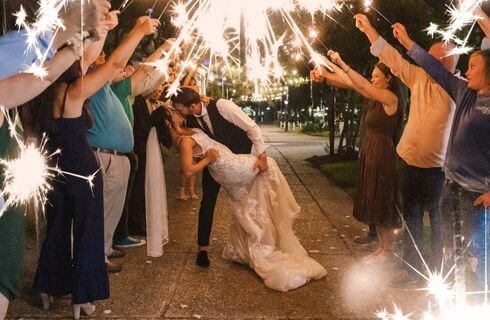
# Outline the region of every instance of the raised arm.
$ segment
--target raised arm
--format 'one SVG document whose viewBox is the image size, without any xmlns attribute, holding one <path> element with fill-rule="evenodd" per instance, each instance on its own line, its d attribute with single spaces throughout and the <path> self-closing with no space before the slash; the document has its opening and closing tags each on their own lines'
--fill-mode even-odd
<svg viewBox="0 0 490 320">
<path fill-rule="evenodd" d="M 83 29 L 90 31 L 92 36 L 98 38 L 99 36 L 97 31 L 99 26 L 104 22 L 106 13 L 107 14 L 111 6 L 109 1 L 105 0 L 79 0 L 77 1 L 67 1 L 64 7 L 60 11 L 59 15 L 65 26 L 65 28 L 61 29 L 57 32 L 53 42 L 54 48 L 59 48 L 76 34 L 83 31 L 81 28 L 82 24 L 81 22 L 83 17 Z M 83 5 L 83 11 L 82 8 L 82 3 Z"/>
<path fill-rule="evenodd" d="M 215 161 L 219 154 L 217 149 L 212 149 L 208 150 L 203 158 L 196 163 L 193 163 L 193 147 L 195 144 L 194 140 L 190 137 L 183 136 L 180 143 L 179 147 L 179 151 L 182 168 L 182 171 L 186 177 L 190 177 L 195 175 L 204 169 L 206 166 Z"/>
<path fill-rule="evenodd" d="M 86 75 L 80 78 L 75 82 L 74 86 L 70 87 L 70 94 L 81 94 L 81 99 L 84 100 L 88 98 L 96 92 L 106 83 L 114 78 L 124 67 L 132 54 L 143 37 L 148 34 L 155 32 L 156 28 L 160 23 L 154 19 L 150 19 L 144 16 L 144 20 L 140 18 L 133 29 L 123 41 L 119 45 L 110 56 L 106 62 L 100 66 L 93 72 Z"/>
<path fill-rule="evenodd" d="M 320 73 L 320 77 L 324 79 L 324 83 L 340 88 L 353 90 L 361 95 L 366 98 L 371 99 L 367 92 L 365 92 L 362 88 L 358 88 L 351 80 L 347 74 L 340 68 L 335 64 L 330 61 L 327 57 L 320 56 L 320 61 L 322 65 L 319 69 L 317 69 Z M 333 71 L 331 72 L 322 66 L 327 66 Z"/>
<path fill-rule="evenodd" d="M 93 42 L 86 48 L 82 58 L 81 64 L 82 74 L 86 73 L 90 65 L 96 61 L 103 49 L 104 44 L 106 40 L 108 32 L 116 27 L 119 23 L 118 18 L 118 11 L 112 11 L 105 15 L 105 21 L 99 26 L 97 31 L 99 38 Z"/>
<path fill-rule="evenodd" d="M 467 90 L 466 82 L 463 80 L 453 75 L 443 67 L 440 61 L 439 61 L 419 46 L 409 37 L 405 27 L 399 23 L 395 23 L 392 27 L 394 36 L 400 43 L 403 46 L 408 50 L 410 55 L 418 65 L 424 69 L 451 97 L 456 103 L 463 91 Z"/>
<path fill-rule="evenodd" d="M 154 67 L 139 64 L 141 65 L 138 68 L 131 77 L 132 95 L 135 96 L 142 94 L 146 92 L 154 91 L 153 89 L 159 84 L 157 80 L 162 79 L 162 73 Z M 157 60 L 161 58 L 165 53 L 169 51 L 173 44 L 173 39 L 168 39 L 149 56 L 145 60 L 145 62 L 152 62 Z"/>
<path fill-rule="evenodd" d="M 477 21 L 480 27 L 484 33 L 486 38 L 490 38 L 490 19 L 487 15 L 481 8 L 480 6 L 476 6 L 476 7 L 473 13 L 480 18 Z"/>
<path fill-rule="evenodd" d="M 418 67 L 410 63 L 405 59 L 402 56 L 397 50 L 386 42 L 386 40 L 381 37 L 377 31 L 371 24 L 366 15 L 358 14 L 354 16 L 356 23 L 356 27 L 367 36 L 371 44 L 371 54 L 376 57 L 379 57 L 381 62 L 382 62 L 391 69 L 392 73 L 396 76 L 410 88 L 414 85 L 415 81 L 427 76 L 424 71 Z"/>
<path fill-rule="evenodd" d="M 0 92 L 9 94 L 0 94 L 0 104 L 8 108 L 12 108 L 18 106 L 31 100 L 44 91 L 49 86 L 66 70 L 79 58 L 79 54 L 69 46 L 56 53 L 52 59 L 44 63 L 48 75 L 46 78 L 42 79 L 30 73 L 20 73 L 0 80 Z"/>
<path fill-rule="evenodd" d="M 328 53 L 334 63 L 336 63 L 344 72 L 347 75 L 354 85 L 356 87 L 366 93 L 367 97 L 374 100 L 378 101 L 382 104 L 385 111 L 387 115 L 392 115 L 396 113 L 398 105 L 398 99 L 394 93 L 387 89 L 378 88 L 360 74 L 354 70 L 348 65 L 344 62 L 338 53 L 330 50 Z"/>
<path fill-rule="evenodd" d="M 139 18 L 133 28 L 128 35 L 114 51 L 109 58 L 110 61 L 112 59 L 115 64 L 125 66 L 134 52 L 136 48 L 145 35 L 149 35 L 155 32 L 160 24 L 159 19 L 152 19 L 146 16 Z"/>
</svg>

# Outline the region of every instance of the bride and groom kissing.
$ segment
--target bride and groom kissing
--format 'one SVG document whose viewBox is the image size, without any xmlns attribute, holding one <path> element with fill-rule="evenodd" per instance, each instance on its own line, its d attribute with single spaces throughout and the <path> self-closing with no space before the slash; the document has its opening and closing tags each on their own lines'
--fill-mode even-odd
<svg viewBox="0 0 490 320">
<path fill-rule="evenodd" d="M 200 267 L 208 267 L 210 264 L 207 252 L 216 202 L 220 188 L 224 187 L 232 202 L 231 223 L 228 239 L 222 255 L 225 259 L 248 265 L 262 278 L 267 286 L 275 290 L 286 291 L 302 286 L 312 279 L 319 279 L 325 276 L 326 270 L 314 259 L 310 258 L 293 231 L 293 222 L 300 210 L 289 187 L 276 162 L 264 153 L 267 147 L 263 140 L 260 128 L 235 103 L 224 99 L 201 101 L 200 95 L 191 88 L 182 87 L 176 95 L 172 97 L 172 105 L 159 108 L 159 117 L 166 125 L 160 127 L 160 141 L 167 146 L 174 145 L 179 152 L 184 174 L 190 176 L 202 171 L 202 182 L 203 196 L 199 213 L 198 232 L 198 243 L 199 249 L 196 262 Z"/>
</svg>

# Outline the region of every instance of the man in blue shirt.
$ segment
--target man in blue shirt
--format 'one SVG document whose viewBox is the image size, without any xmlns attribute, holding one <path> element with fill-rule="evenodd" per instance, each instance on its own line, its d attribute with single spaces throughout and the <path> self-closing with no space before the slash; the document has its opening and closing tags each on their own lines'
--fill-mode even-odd
<svg viewBox="0 0 490 320">
<path fill-rule="evenodd" d="M 108 272 L 118 272 L 122 271 L 122 266 L 109 261 L 109 257 L 115 253 L 112 248 L 114 232 L 122 214 L 130 170 L 130 164 L 126 154 L 133 150 L 134 142 L 131 123 L 125 113 L 123 105 L 111 88 L 110 84 L 106 83 L 102 88 L 89 99 L 89 108 L 92 114 L 94 122 L 87 136 L 89 143 L 93 148 L 100 164 L 104 183 L 104 236 L 106 261 Z M 159 24 L 159 20 L 146 17 L 140 17 L 133 29 L 112 54 L 120 55 L 117 64 L 121 70 L 126 64 L 139 43 L 144 36 L 154 33 Z M 101 52 L 105 39 L 100 40 L 84 54 L 85 61 L 94 62 Z M 102 59 L 101 64 L 107 63 Z"/>
</svg>

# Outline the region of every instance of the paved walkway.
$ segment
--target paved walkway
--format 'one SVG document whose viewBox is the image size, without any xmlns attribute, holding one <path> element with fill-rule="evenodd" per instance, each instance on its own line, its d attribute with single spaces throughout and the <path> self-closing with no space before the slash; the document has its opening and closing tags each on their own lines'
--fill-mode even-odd
<svg viewBox="0 0 490 320">
<path fill-rule="evenodd" d="M 315 155 L 325 155 L 323 138 L 284 132 L 277 127 L 263 126 L 264 136 L 271 146 L 268 152 L 279 164 L 303 210 L 295 224 L 296 233 L 305 247 L 328 271 L 326 278 L 312 282 L 301 288 L 286 293 L 276 292 L 267 288 L 259 277 L 247 267 L 225 261 L 219 256 L 227 238 L 230 206 L 225 192 L 220 193 L 216 212 L 210 251 L 211 268 L 204 270 L 195 266 L 198 201 L 181 201 L 176 199 L 178 184 L 178 159 L 175 153 L 170 154 L 165 160 L 169 206 L 170 243 L 164 248 L 165 254 L 159 258 L 147 258 L 145 247 L 127 250 L 122 273 L 110 276 L 111 288 L 111 299 L 97 303 L 97 310 L 92 319 L 329 319 L 373 319 L 375 311 L 384 306 L 391 309 L 393 300 L 406 309 L 425 299 L 423 295 L 408 291 L 393 290 L 386 285 L 387 275 L 379 270 L 369 270 L 356 264 L 356 257 L 366 254 L 350 240 L 364 228 L 351 217 L 352 198 L 303 160 Z M 31 240 L 28 251 L 25 295 L 11 305 L 9 315 L 11 319 L 61 319 L 70 315 L 69 300 L 56 300 L 52 311 L 45 312 L 40 309 L 36 295 L 31 288 L 36 262 L 35 243 Z"/>
</svg>

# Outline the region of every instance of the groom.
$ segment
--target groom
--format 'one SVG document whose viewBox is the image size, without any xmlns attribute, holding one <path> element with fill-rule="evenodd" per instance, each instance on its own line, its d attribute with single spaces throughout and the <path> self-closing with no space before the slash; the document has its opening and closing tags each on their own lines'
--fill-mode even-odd
<svg viewBox="0 0 490 320">
<path fill-rule="evenodd" d="M 236 154 L 257 154 L 257 160 L 254 166 L 253 171 L 257 168 L 262 172 L 267 170 L 267 157 L 265 151 L 267 147 L 264 143 L 261 131 L 257 124 L 252 120 L 235 104 L 231 101 L 223 99 L 202 101 L 199 93 L 189 87 L 182 87 L 176 96 L 172 96 L 172 104 L 187 120 L 187 127 L 202 129 L 209 137 L 223 144 Z M 198 252 L 196 264 L 202 267 L 208 267 L 210 263 L 207 252 L 213 219 L 215 206 L 220 186 L 211 176 L 209 170 L 205 168 L 202 174 L 202 182 L 203 196 L 199 213 L 198 232 Z"/>
</svg>

